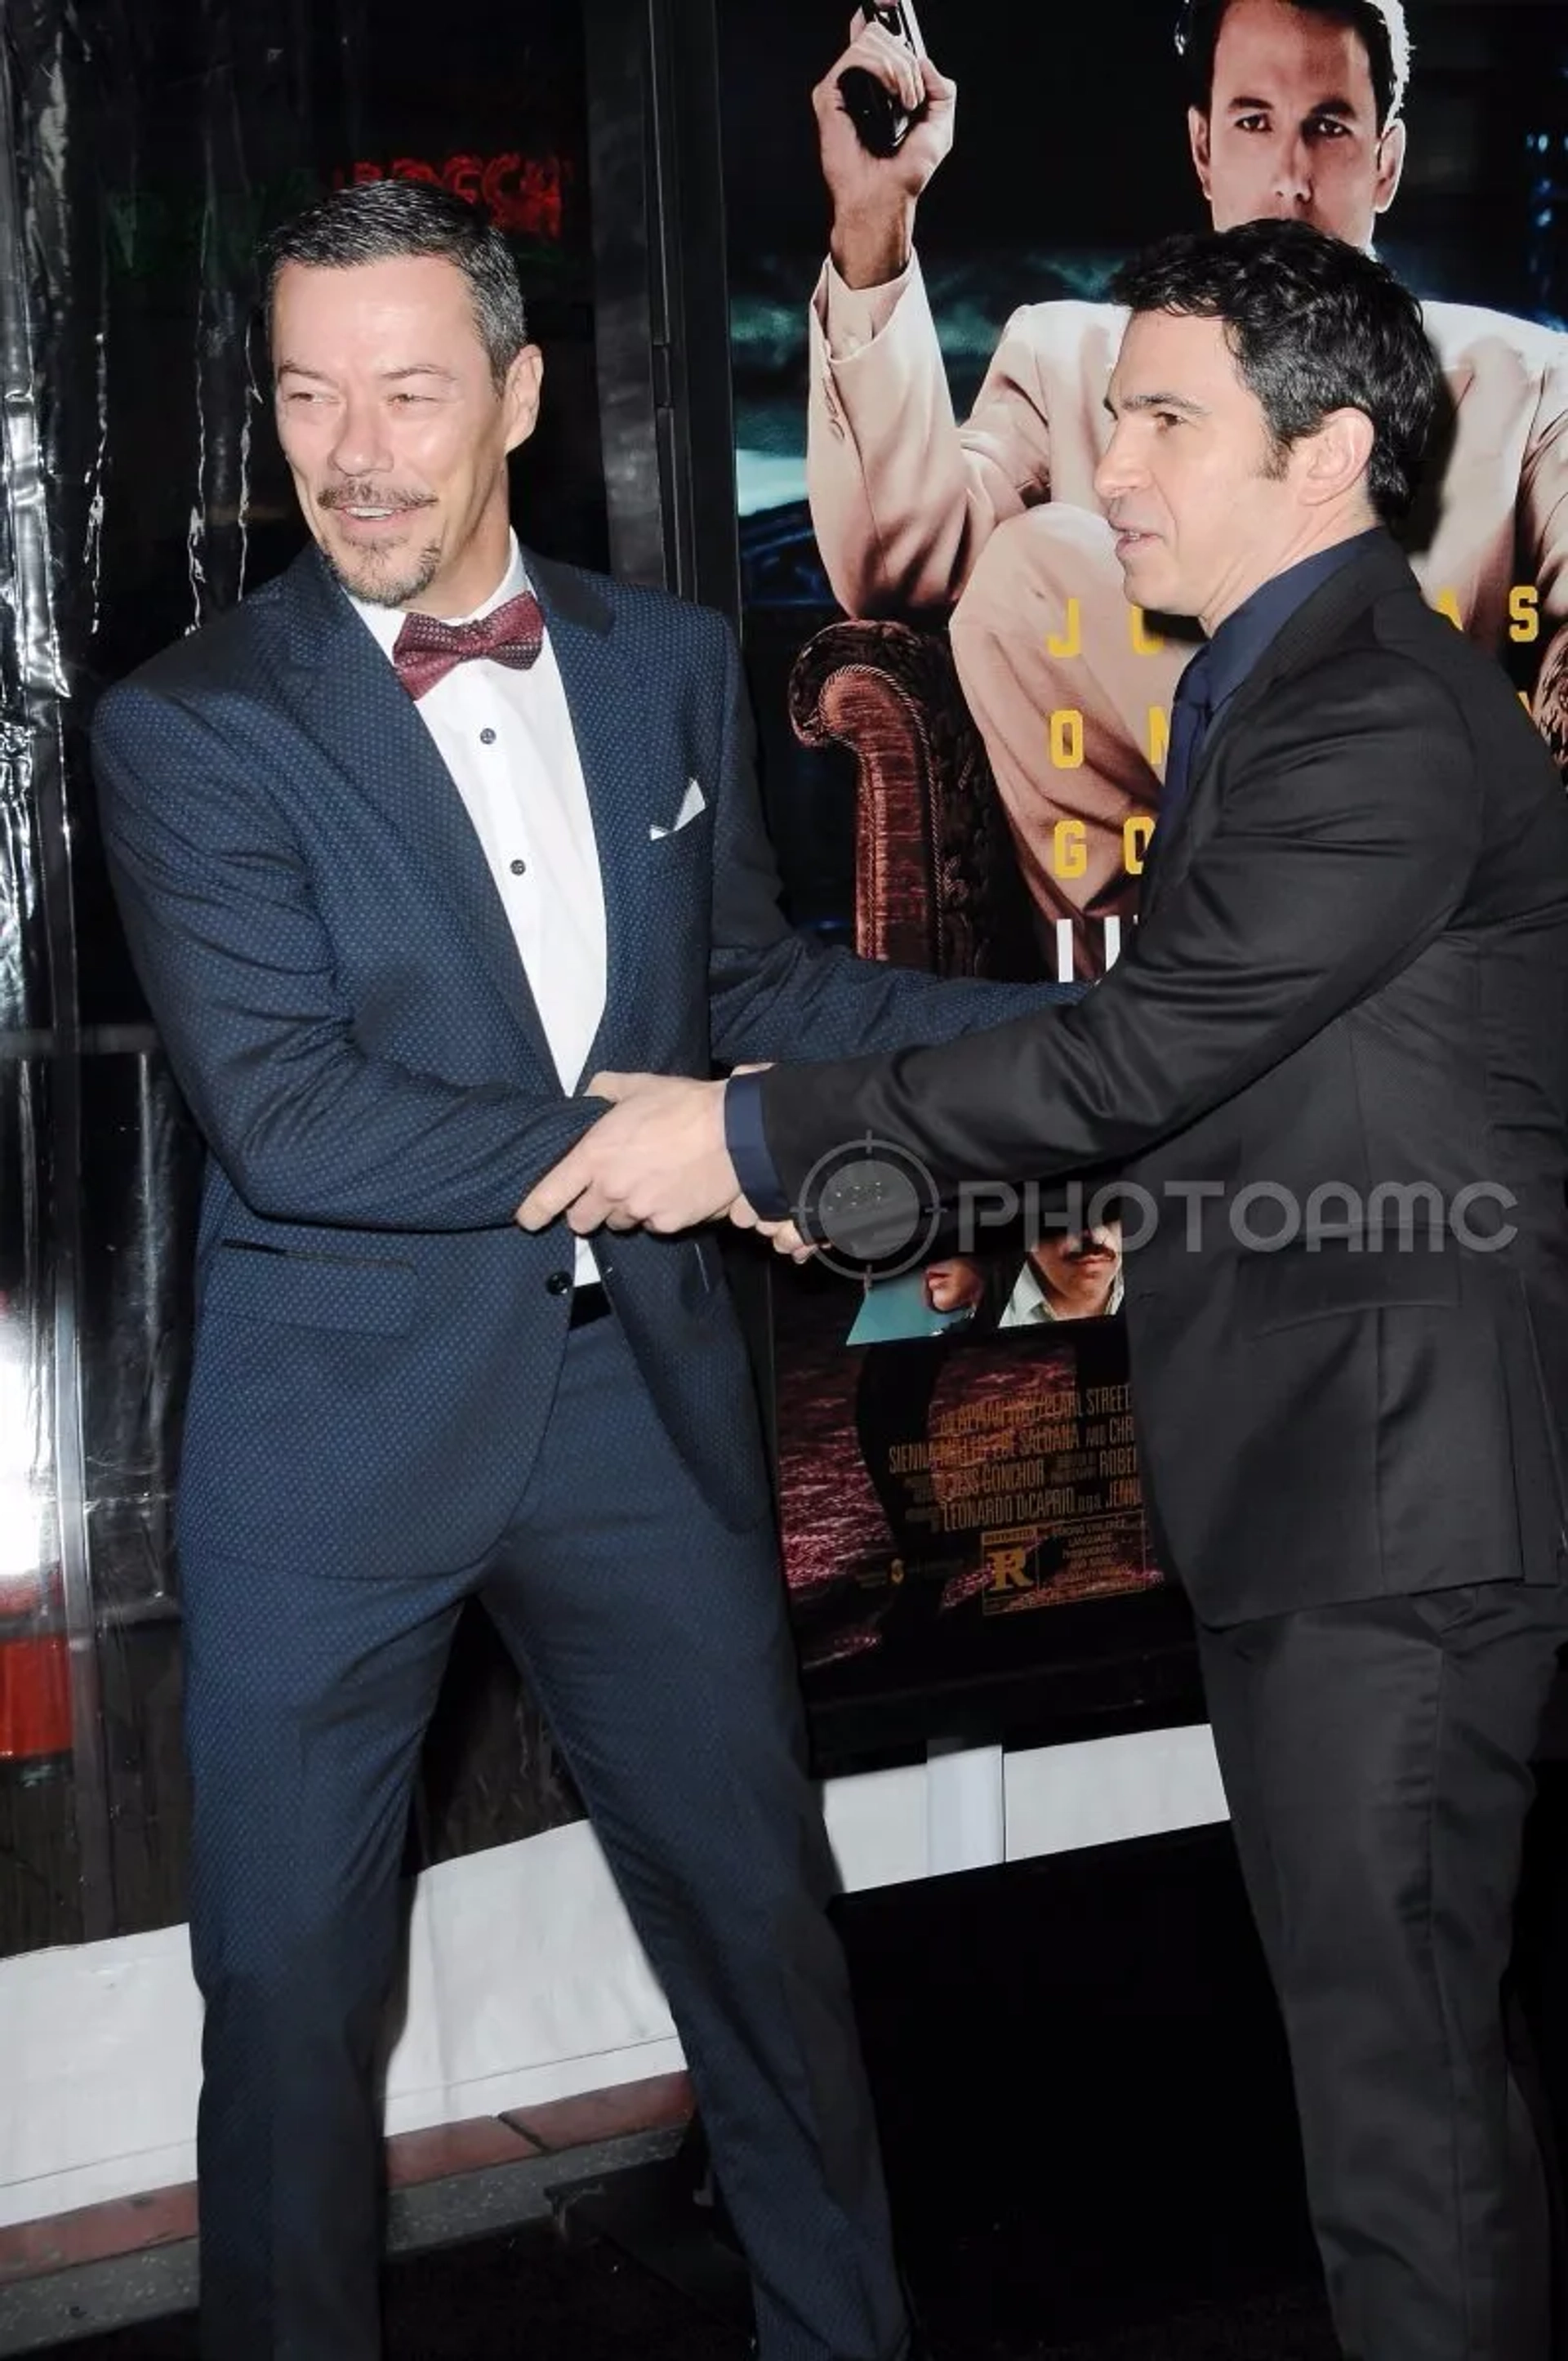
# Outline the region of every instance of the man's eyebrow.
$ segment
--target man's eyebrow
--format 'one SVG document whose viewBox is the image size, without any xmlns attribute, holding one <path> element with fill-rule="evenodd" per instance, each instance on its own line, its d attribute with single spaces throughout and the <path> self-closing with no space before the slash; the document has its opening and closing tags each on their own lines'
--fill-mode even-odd
<svg viewBox="0 0 1568 2361">
<path fill-rule="evenodd" d="M 1341 95 L 1327 95 L 1314 102 L 1305 110 L 1307 115 L 1328 115 L 1355 118 L 1359 112 L 1354 101 Z M 1234 114 L 1248 112 L 1270 112 L 1276 103 L 1260 96 L 1237 96 L 1227 102 L 1227 112 Z"/>
<path fill-rule="evenodd" d="M 457 382 L 453 371 L 433 361 L 427 363 L 413 363 L 380 372 L 381 382 L 396 382 L 411 377 L 423 376 L 438 377 L 448 382 Z M 289 358 L 284 358 L 277 364 L 276 375 L 294 374 L 322 384 L 332 382 L 327 374 Z"/>
<path fill-rule="evenodd" d="M 1191 399 L 1172 393 L 1156 391 L 1133 395 L 1119 404 L 1108 391 L 1104 398 L 1104 407 L 1113 418 L 1126 412 L 1146 412 L 1156 410 L 1169 410 L 1196 417 L 1209 414 L 1206 406 Z"/>
</svg>

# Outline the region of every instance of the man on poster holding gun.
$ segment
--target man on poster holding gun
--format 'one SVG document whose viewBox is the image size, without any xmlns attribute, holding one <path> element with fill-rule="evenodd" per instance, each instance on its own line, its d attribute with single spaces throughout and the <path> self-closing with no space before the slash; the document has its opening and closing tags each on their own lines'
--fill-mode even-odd
<svg viewBox="0 0 1568 2361">
<path fill-rule="evenodd" d="M 810 312 L 808 487 L 815 532 L 835 594 L 850 616 L 951 612 L 951 644 L 961 687 L 983 738 L 1033 899 L 1048 918 L 1132 914 L 1150 820 L 1159 813 L 1167 708 L 1190 649 L 1124 609 L 1111 538 L 1093 496 L 1093 476 L 1109 437 L 1102 400 L 1123 324 L 1113 305 L 1069 300 L 1026 304 L 1009 317 L 969 420 L 957 424 L 914 239 L 919 199 L 954 145 L 958 90 L 917 48 L 913 12 L 902 3 L 856 15 L 850 46 L 814 92 L 823 170 L 833 209 L 830 246 Z M 1261 217 L 1301 220 L 1366 249 L 1402 179 L 1410 46 L 1403 0 L 1188 0 L 1178 30 L 1192 91 L 1188 126 L 1193 166 L 1218 229 Z M 1568 338 L 1529 322 L 1467 304 L 1427 302 L 1423 315 L 1454 406 L 1454 434 L 1429 536 L 1411 560 L 1426 595 L 1483 647 L 1540 646 L 1534 710 L 1564 772 L 1568 769 Z M 872 154 L 839 85 L 848 71 L 888 92 L 907 127 L 892 154 Z"/>
<path fill-rule="evenodd" d="M 1291 2046 L 1312 2213 L 1336 2324 L 1350 2361 L 1546 2361 L 1544 2178 L 1506 2057 L 1501 2004 L 1533 1748 L 1568 1613 L 1568 1510 L 1560 1439 L 1568 1422 L 1568 805 L 1551 759 L 1501 669 L 1431 609 L 1387 527 L 1408 510 L 1440 388 L 1418 304 L 1379 262 L 1301 224 L 1260 222 L 1160 247 L 1117 280 L 1131 316 L 1109 390 L 1110 438 L 1095 478 L 1130 602 L 1200 619 L 1208 641 L 1179 685 L 1164 819 L 1130 949 L 1086 997 L 951 1046 L 756 1073 L 725 1084 L 601 1074 L 591 1086 L 618 1104 L 520 1207 L 524 1226 L 793 1221 L 845 1254 L 861 1216 L 918 1172 L 932 1200 L 1113 1167 L 1142 1212 L 1124 1301 L 1140 1457 L 1160 1562 L 1190 1594 L 1214 1735 L 1240 1857 Z"/>
</svg>

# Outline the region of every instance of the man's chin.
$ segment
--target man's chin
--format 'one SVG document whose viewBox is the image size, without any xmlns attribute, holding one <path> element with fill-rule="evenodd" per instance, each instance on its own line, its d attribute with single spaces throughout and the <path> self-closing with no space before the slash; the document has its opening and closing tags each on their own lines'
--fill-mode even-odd
<svg viewBox="0 0 1568 2361">
<path fill-rule="evenodd" d="M 1245 201 L 1233 206 L 1211 205 L 1212 222 L 1214 230 L 1220 234 L 1258 221 L 1295 221 L 1364 251 L 1371 251 L 1376 236 L 1376 217 L 1363 196 L 1361 203 L 1349 203 L 1343 216 L 1321 211 L 1314 204 L 1303 212 L 1291 203 L 1250 203 Z"/>
<path fill-rule="evenodd" d="M 1129 602 L 1159 612 L 1172 611 L 1166 599 L 1159 597 L 1162 549 L 1158 543 L 1150 540 L 1136 544 L 1128 549 L 1118 549 L 1116 554 L 1124 577 L 1124 594 Z"/>
<path fill-rule="evenodd" d="M 1307 225 L 1364 252 L 1372 252 L 1376 233 L 1376 218 L 1364 215 L 1348 216 L 1337 220 L 1310 213 L 1306 217 Z"/>
<path fill-rule="evenodd" d="M 339 583 L 352 597 L 367 604 L 400 609 L 428 588 L 439 566 L 439 552 L 430 549 L 402 548 L 367 549 L 345 543 L 328 529 L 317 541 L 323 556 Z"/>
</svg>

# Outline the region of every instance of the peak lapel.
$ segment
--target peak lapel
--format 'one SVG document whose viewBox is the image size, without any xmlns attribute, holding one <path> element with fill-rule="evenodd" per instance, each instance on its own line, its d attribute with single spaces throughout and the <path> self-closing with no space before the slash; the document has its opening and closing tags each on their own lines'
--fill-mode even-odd
<svg viewBox="0 0 1568 2361">
<path fill-rule="evenodd" d="M 472 941 L 496 989 L 551 1079 L 556 1074 L 544 1029 L 508 919 L 462 796 L 417 709 L 386 657 L 313 548 L 298 559 L 287 577 L 290 650 L 301 683 L 302 720 L 328 761 L 409 844 L 433 885 Z"/>
<path fill-rule="evenodd" d="M 640 675 L 629 653 L 624 627 L 618 633 L 615 609 L 593 578 L 524 552 L 527 572 L 540 598 L 568 704 L 589 803 L 606 910 L 607 982 L 605 1013 L 584 1074 L 604 1063 L 628 995 L 635 994 L 642 964 L 642 903 L 638 887 L 645 877 L 649 853 L 646 762 L 648 726 Z"/>
</svg>

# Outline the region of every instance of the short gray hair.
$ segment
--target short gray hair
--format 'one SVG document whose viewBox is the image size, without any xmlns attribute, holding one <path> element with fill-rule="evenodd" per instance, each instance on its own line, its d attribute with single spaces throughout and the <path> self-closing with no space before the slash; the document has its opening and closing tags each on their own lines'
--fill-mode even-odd
<svg viewBox="0 0 1568 2361">
<path fill-rule="evenodd" d="M 477 327 L 498 388 L 529 339 L 524 300 L 514 260 L 503 236 L 468 202 L 430 183 L 393 178 L 350 185 L 332 193 L 281 225 L 262 247 L 261 260 L 267 312 L 269 321 L 278 278 L 288 263 L 320 269 L 345 269 L 399 257 L 429 256 L 451 261 L 469 282 Z"/>
</svg>

